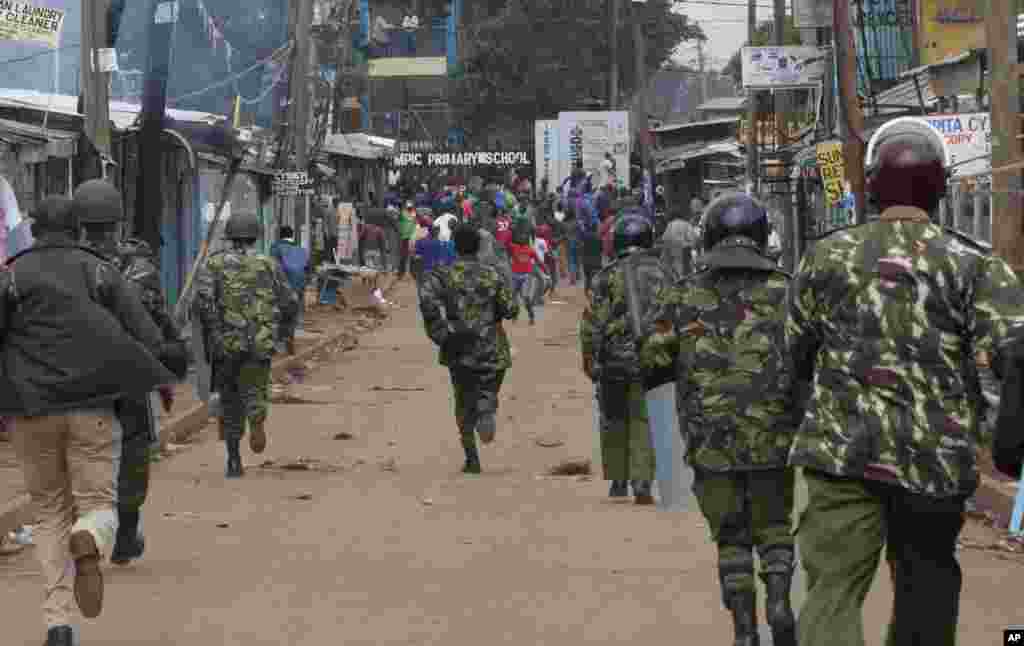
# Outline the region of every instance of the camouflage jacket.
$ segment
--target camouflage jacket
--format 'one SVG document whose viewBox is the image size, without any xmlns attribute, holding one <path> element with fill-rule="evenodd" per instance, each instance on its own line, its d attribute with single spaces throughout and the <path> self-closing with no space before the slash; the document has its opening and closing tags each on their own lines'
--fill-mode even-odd
<svg viewBox="0 0 1024 646">
<path fill-rule="evenodd" d="M 117 249 L 118 265 L 123 275 L 139 288 L 144 306 L 163 333 L 165 340 L 172 341 L 181 339 L 181 330 L 174 322 L 168 308 L 161 282 L 161 277 L 154 253 L 146 242 L 135 239 L 129 239 L 120 244 Z"/>
<path fill-rule="evenodd" d="M 420 291 L 420 307 L 426 331 L 431 340 L 440 347 L 439 361 L 441 365 L 484 372 L 505 370 L 511 367 L 510 345 L 501 321 L 518 318 L 519 306 L 508 284 L 496 267 L 474 258 L 460 257 L 450 266 L 439 266 L 425 276 Z"/>
<path fill-rule="evenodd" d="M 625 274 L 622 263 L 627 258 L 619 258 L 604 268 L 593 278 L 589 302 L 581 318 L 578 334 L 580 350 L 585 364 L 589 362 L 593 365 L 591 378 L 595 380 L 634 381 L 642 380 L 644 375 L 639 356 L 636 333 L 631 323 L 625 288 Z M 639 252 L 656 262 L 637 262 L 638 299 L 643 303 L 652 303 L 655 295 L 665 285 L 671 284 L 673 276 L 653 251 Z M 641 311 L 646 311 L 646 306 L 640 305 Z"/>
<path fill-rule="evenodd" d="M 924 212 L 903 206 L 886 210 L 879 221 L 837 233 L 821 241 L 803 260 L 795 280 L 785 333 L 800 374 L 815 379 L 807 413 L 793 446 L 791 464 L 843 476 L 888 481 L 916 493 L 942 497 L 972 493 L 979 480 L 974 452 L 982 436 L 979 425 L 980 402 L 979 367 L 990 366 L 998 372 L 1008 348 L 1024 337 L 1024 292 L 1007 262 L 931 223 Z"/>
<path fill-rule="evenodd" d="M 801 409 L 794 386 L 792 362 L 784 346 L 784 326 L 790 277 L 783 272 L 750 269 L 705 270 L 660 291 L 647 319 L 656 331 L 643 345 L 642 358 L 645 368 L 654 371 L 676 366 L 680 423 L 688 443 L 688 462 L 704 469 L 719 472 L 785 467 Z"/>
<path fill-rule="evenodd" d="M 270 359 L 276 352 L 276 344 L 285 334 L 284 326 L 295 317 L 298 307 L 298 299 L 277 262 L 272 258 L 258 254 L 253 250 L 226 249 L 211 255 L 205 266 L 197 276 L 195 303 L 207 342 L 206 346 L 213 360 L 236 356 L 245 356 L 257 359 Z"/>
</svg>

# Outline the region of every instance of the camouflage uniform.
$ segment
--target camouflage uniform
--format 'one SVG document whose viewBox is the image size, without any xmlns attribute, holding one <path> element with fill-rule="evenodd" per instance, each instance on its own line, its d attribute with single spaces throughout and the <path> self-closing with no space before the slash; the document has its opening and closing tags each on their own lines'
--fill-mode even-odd
<svg viewBox="0 0 1024 646">
<path fill-rule="evenodd" d="M 214 390 L 221 394 L 222 420 L 226 441 L 241 438 L 245 431 L 246 420 L 250 425 L 263 424 L 268 413 L 271 360 L 280 341 L 290 335 L 290 330 L 282 329 L 284 322 L 294 320 L 298 305 L 296 294 L 288 285 L 286 277 L 275 259 L 257 254 L 253 249 L 224 249 L 212 255 L 197 278 L 195 305 L 198 309 L 214 374 Z"/>
<path fill-rule="evenodd" d="M 612 481 L 652 481 L 655 473 L 655 461 L 647 418 L 643 372 L 637 349 L 637 341 L 630 323 L 625 291 L 624 271 L 621 264 L 629 255 L 612 263 L 595 275 L 591 287 L 589 304 L 581 319 L 578 336 L 584 364 L 592 366 L 589 376 L 596 382 L 602 417 L 601 449 L 604 479 Z M 670 281 L 669 275 L 660 262 L 638 263 L 638 283 L 653 294 L 662 286 Z M 641 252 L 655 258 L 651 251 Z"/>
<path fill-rule="evenodd" d="M 151 399 L 147 396 L 119 400 L 116 410 L 124 432 L 121 463 L 119 473 L 118 507 L 138 511 L 145 501 L 148 493 L 151 447 L 158 441 L 156 423 Z M 119 245 L 116 251 L 116 264 L 126 279 L 138 287 L 143 304 L 161 332 L 166 342 L 181 341 L 181 332 L 170 316 L 161 284 L 159 271 L 151 248 L 143 241 L 131 239 Z"/>
<path fill-rule="evenodd" d="M 660 331 L 646 341 L 642 351 L 643 366 L 652 371 L 676 367 L 680 426 L 687 441 L 687 460 L 694 468 L 694 491 L 718 548 L 720 582 L 726 607 L 731 608 L 732 597 L 756 592 L 753 551 L 756 546 L 764 579 L 773 574 L 791 577 L 794 560 L 794 541 L 791 533 L 794 483 L 793 471 L 787 467 L 787 459 L 801 409 L 793 386 L 792 365 L 784 346 L 784 326 L 789 275 L 772 269 L 769 260 L 757 255 L 764 268 L 718 269 L 704 270 L 658 293 L 649 318 Z"/>
<path fill-rule="evenodd" d="M 814 382 L 808 409 L 793 446 L 790 464 L 804 467 L 810 498 L 797 531 L 810 589 L 800 617 L 800 644 L 863 645 L 861 607 L 874 577 L 883 544 L 895 582 L 914 580 L 914 608 L 906 607 L 898 593 L 887 643 L 892 644 L 927 625 L 929 643 L 953 646 L 961 580 L 955 550 L 965 501 L 979 482 L 975 453 L 984 436 L 979 425 L 978 367 L 992 366 L 997 376 L 1010 347 L 1024 339 L 1024 298 L 1017 278 L 1006 262 L 931 222 L 926 212 L 910 207 L 887 208 L 880 221 L 832 234 L 803 259 L 796 278 L 785 332 L 801 379 Z"/>
<path fill-rule="evenodd" d="M 439 362 L 449 368 L 454 393 L 456 422 L 467 457 L 467 468 L 476 452 L 475 432 L 481 418 L 493 418 L 498 408 L 498 395 L 505 372 L 511 365 L 510 345 L 501 321 L 517 319 L 519 307 L 507 282 L 493 265 L 461 255 L 451 266 L 437 267 L 425 277 L 421 291 L 420 308 L 427 334 L 439 348 Z"/>
</svg>

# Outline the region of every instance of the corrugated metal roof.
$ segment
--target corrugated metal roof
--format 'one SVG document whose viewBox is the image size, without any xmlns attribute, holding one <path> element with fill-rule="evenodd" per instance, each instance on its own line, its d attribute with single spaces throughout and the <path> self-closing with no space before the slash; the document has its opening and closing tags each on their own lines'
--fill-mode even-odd
<svg viewBox="0 0 1024 646">
<path fill-rule="evenodd" d="M 664 125 L 658 128 L 652 129 L 651 132 L 666 132 L 675 131 L 687 128 L 691 128 L 732 123 L 736 123 L 741 120 L 737 117 L 733 117 L 696 122 Z"/>
<path fill-rule="evenodd" d="M 900 108 L 895 106 L 905 106 L 909 108 L 920 107 L 918 95 L 913 76 L 887 90 L 880 92 L 874 97 L 879 107 L 878 114 L 882 115 L 901 112 Z M 937 98 L 931 90 L 930 75 L 926 68 L 921 68 L 916 77 L 925 105 L 929 106 L 937 102 Z"/>
<path fill-rule="evenodd" d="M 746 97 L 720 97 L 708 101 L 697 106 L 697 110 L 705 111 L 706 110 L 742 110 L 746 105 L 747 101 Z"/>
<path fill-rule="evenodd" d="M 4 119 L 0 119 L 0 140 L 15 144 L 42 144 L 52 141 L 74 141 L 79 137 L 78 133 L 50 128 L 44 129 L 40 126 L 33 125 Z"/>
<path fill-rule="evenodd" d="M 708 142 L 700 142 L 678 146 L 653 152 L 652 155 L 656 161 L 656 172 L 665 172 L 682 168 L 688 160 L 704 157 L 716 154 L 729 154 L 739 158 L 739 145 L 734 137 Z"/>
<path fill-rule="evenodd" d="M 379 159 L 393 150 L 393 143 L 390 147 L 382 143 L 386 141 L 392 141 L 362 133 L 348 133 L 346 134 L 330 134 L 325 137 L 321 150 L 326 153 L 364 159 Z"/>
<path fill-rule="evenodd" d="M 0 88 L 0 106 L 29 108 L 69 116 L 84 116 L 77 112 L 78 96 L 50 94 L 18 89 Z M 116 129 L 129 129 L 134 124 L 141 109 L 141 105 L 117 101 L 110 101 L 110 117 Z M 212 124 L 225 120 L 225 116 L 211 113 L 173 109 L 166 109 L 166 115 L 177 121 L 196 123 L 208 123 Z"/>
</svg>

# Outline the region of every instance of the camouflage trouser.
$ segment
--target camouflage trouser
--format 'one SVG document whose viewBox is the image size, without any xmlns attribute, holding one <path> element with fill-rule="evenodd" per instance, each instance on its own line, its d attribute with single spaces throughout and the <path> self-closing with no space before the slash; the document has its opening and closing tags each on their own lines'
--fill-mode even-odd
<svg viewBox="0 0 1024 646">
<path fill-rule="evenodd" d="M 604 480 L 653 480 L 655 475 L 655 458 L 652 446 L 646 408 L 645 394 L 642 383 L 621 381 L 602 380 L 599 387 L 599 399 L 604 422 L 600 439 Z"/>
<path fill-rule="evenodd" d="M 496 413 L 498 408 L 498 396 L 505 374 L 504 370 L 482 372 L 455 368 L 450 370 L 453 391 L 456 422 L 463 444 L 475 446 L 474 432 L 478 421 L 483 415 Z"/>
<path fill-rule="evenodd" d="M 246 358 L 230 358 L 217 362 L 215 367 L 216 381 L 221 400 L 223 426 L 226 440 L 239 439 L 244 435 L 247 421 L 251 424 L 264 422 L 267 417 L 269 406 L 271 361 Z"/>
<path fill-rule="evenodd" d="M 115 406 L 115 412 L 123 430 L 118 480 L 118 508 L 130 511 L 138 511 L 143 505 L 147 497 L 150 478 L 150 450 L 156 440 L 155 433 L 155 421 L 150 406 L 150 400 L 148 396 L 119 400 Z"/>
<path fill-rule="evenodd" d="M 792 513 L 794 502 L 794 470 L 790 468 L 741 472 L 712 472 L 698 468 L 694 469 L 693 492 L 708 523 L 713 540 L 717 543 L 719 576 L 724 598 L 728 596 L 731 591 L 756 590 L 753 552 L 756 547 L 760 560 L 761 573 L 789 573 L 793 562 L 794 544 L 792 529 Z"/>
</svg>

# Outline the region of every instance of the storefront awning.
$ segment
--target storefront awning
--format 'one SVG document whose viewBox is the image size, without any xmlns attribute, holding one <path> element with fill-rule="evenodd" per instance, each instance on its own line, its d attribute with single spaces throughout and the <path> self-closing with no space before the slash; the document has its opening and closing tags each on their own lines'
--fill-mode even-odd
<svg viewBox="0 0 1024 646">
<path fill-rule="evenodd" d="M 4 119 L 0 119 L 0 141 L 23 148 L 19 153 L 19 160 L 23 163 L 34 163 L 42 161 L 49 157 L 67 158 L 75 156 L 78 133 L 59 130 Z"/>
<path fill-rule="evenodd" d="M 362 133 L 342 133 L 340 134 L 330 134 L 325 137 L 321 150 L 328 155 L 338 155 L 367 160 L 380 159 L 394 150 L 394 141 Z"/>
<path fill-rule="evenodd" d="M 669 148 L 653 153 L 656 163 L 656 173 L 663 173 L 683 169 L 687 161 L 718 154 L 727 154 L 742 159 L 739 146 L 734 137 L 713 142 L 700 142 Z"/>
</svg>

